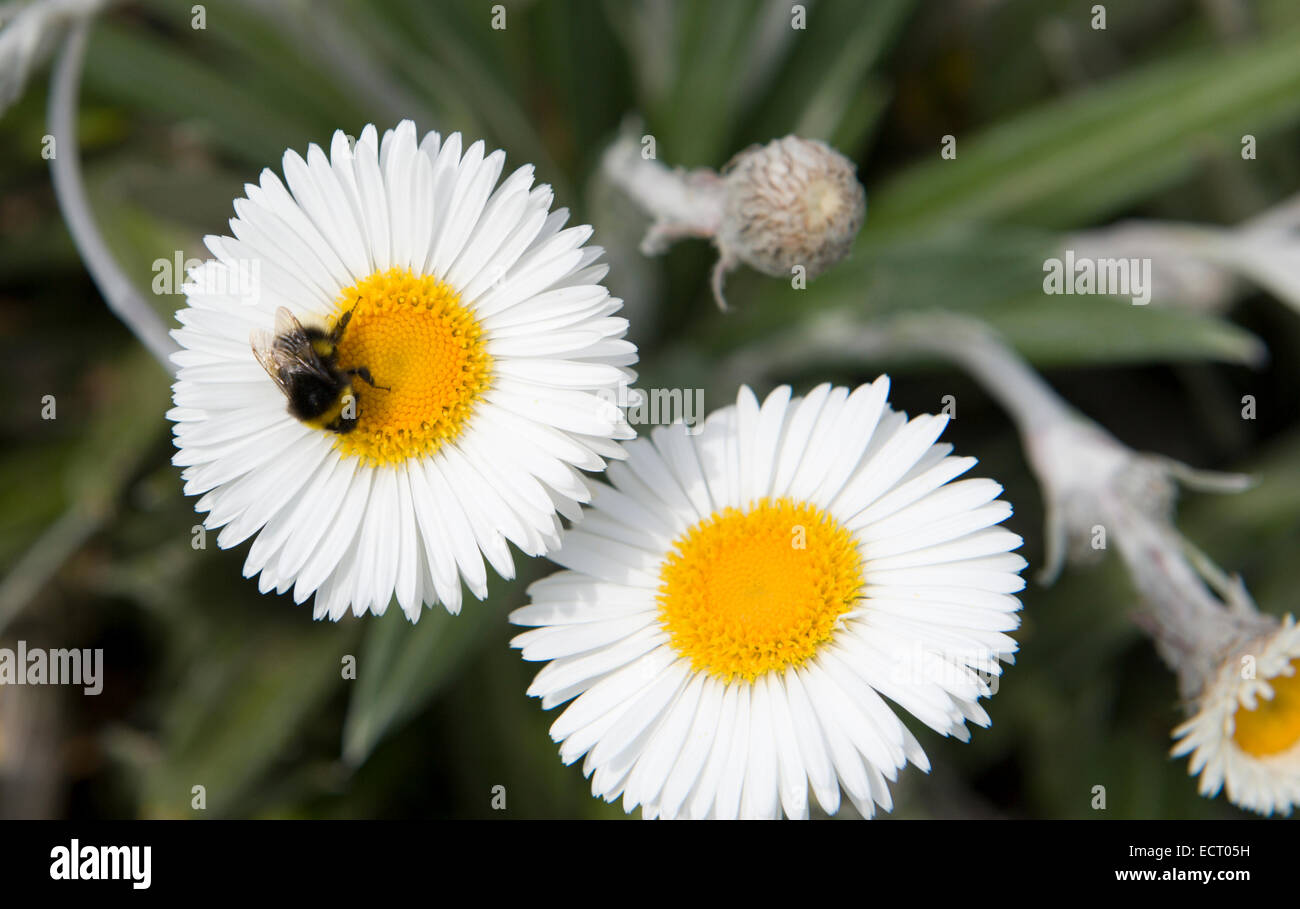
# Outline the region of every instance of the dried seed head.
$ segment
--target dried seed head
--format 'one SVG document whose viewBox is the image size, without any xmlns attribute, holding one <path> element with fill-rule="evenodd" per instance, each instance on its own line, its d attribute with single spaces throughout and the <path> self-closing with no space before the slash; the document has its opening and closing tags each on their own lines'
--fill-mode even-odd
<svg viewBox="0 0 1300 909">
<path fill-rule="evenodd" d="M 724 217 L 716 240 L 727 268 L 739 261 L 771 276 L 789 276 L 797 265 L 804 267 L 806 279 L 813 279 L 846 256 L 865 218 L 866 198 L 852 162 L 822 142 L 791 136 L 753 147 L 737 155 L 723 172 L 726 194 Z"/>
</svg>

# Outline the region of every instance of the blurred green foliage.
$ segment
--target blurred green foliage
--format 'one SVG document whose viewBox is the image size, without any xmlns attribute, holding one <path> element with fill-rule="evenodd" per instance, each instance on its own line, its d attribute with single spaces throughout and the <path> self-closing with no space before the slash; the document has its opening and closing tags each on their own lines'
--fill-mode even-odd
<svg viewBox="0 0 1300 909">
<path fill-rule="evenodd" d="M 1300 176 L 1300 9 L 1286 0 L 1218 4 L 1244 10 L 1242 24 L 1211 18 L 1212 5 L 1183 0 L 1109 4 L 1107 31 L 1089 29 L 1091 3 L 1073 0 L 807 2 L 807 30 L 790 29 L 790 3 L 753 0 L 550 0 L 507 4 L 508 28 L 493 31 L 488 2 L 212 0 L 203 31 L 191 27 L 190 3 L 145 0 L 118 5 L 95 25 L 83 85 L 80 149 L 98 222 L 130 276 L 147 289 L 154 259 L 203 255 L 202 235 L 225 232 L 233 197 L 286 150 L 412 116 L 421 129 L 460 130 L 506 149 L 514 165 L 530 161 L 609 251 L 612 291 L 627 300 L 645 385 L 704 386 L 710 409 L 735 399 L 720 364 L 747 345 L 772 341 L 815 313 L 955 309 L 990 320 L 1070 399 L 1129 443 L 1204 466 L 1256 472 L 1261 485 L 1241 496 L 1188 501 L 1180 523 L 1205 551 L 1245 578 L 1265 610 L 1296 610 L 1300 453 L 1300 319 L 1271 298 L 1253 294 L 1224 315 L 1127 305 L 1107 297 L 1042 297 L 1041 265 L 1067 231 L 1137 216 L 1233 223 L 1296 191 Z M 400 614 L 321 625 L 288 597 L 264 597 L 240 574 L 245 549 L 192 548 L 193 511 L 169 462 L 166 375 L 109 314 L 80 265 L 59 217 L 40 152 L 47 80 L 41 75 L 0 121 L 0 350 L 11 380 L 0 404 L 0 573 L 0 638 L 106 649 L 105 695 L 59 699 L 56 736 L 27 742 L 60 771 L 36 812 L 77 816 L 191 816 L 192 786 L 206 787 L 208 816 L 491 816 L 492 786 L 507 787 L 507 817 L 620 817 L 622 809 L 593 800 L 577 767 L 563 768 L 546 731 L 552 719 L 524 694 L 534 670 L 509 649 L 508 613 L 547 564 L 520 559 L 520 579 L 491 582 L 491 598 L 451 617 L 435 609 L 412 628 Z M 1026 591 L 1021 654 L 989 707 L 995 725 L 964 746 L 918 730 L 936 770 L 903 774 L 897 816 L 1091 817 L 1091 787 L 1107 786 L 1109 818 L 1237 816 L 1226 802 L 1199 799 L 1182 763 L 1168 759 L 1169 731 L 1179 718 L 1173 679 L 1129 619 L 1133 591 L 1114 557 Z M 740 148 L 790 132 L 827 139 L 856 161 L 869 197 L 869 219 L 851 259 L 803 291 L 742 271 L 727 287 L 734 313 L 718 314 L 706 290 L 711 249 L 689 242 L 648 263 L 634 250 L 641 223 L 595 174 L 601 153 L 629 114 L 641 117 L 667 163 L 719 167 Z M 782 378 L 802 389 L 825 379 L 856 383 L 891 368 L 896 407 L 934 411 L 945 393 L 962 402 L 947 438 L 1006 486 L 1031 565 L 1042 558 L 1040 498 L 1008 421 L 964 374 L 902 359 L 879 363 L 813 363 Z M 0 690 L 0 757 L 14 754 L 22 728 Z M 1258 161 L 1240 160 L 1240 136 L 1251 132 L 1261 143 Z M 1240 395 L 1257 396 L 1259 420 L 1239 420 Z M 939 158 L 942 135 L 957 135 L 957 160 Z M 151 297 L 169 323 L 180 295 Z M 57 420 L 41 419 L 42 396 L 56 396 Z M 357 680 L 341 678 L 345 656 L 357 658 Z"/>
</svg>

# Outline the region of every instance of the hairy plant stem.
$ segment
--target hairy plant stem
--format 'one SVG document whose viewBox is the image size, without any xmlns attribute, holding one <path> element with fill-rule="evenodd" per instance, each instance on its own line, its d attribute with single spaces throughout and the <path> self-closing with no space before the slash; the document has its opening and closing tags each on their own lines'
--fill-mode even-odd
<svg viewBox="0 0 1300 909">
<path fill-rule="evenodd" d="M 54 139 L 54 153 L 50 160 L 52 181 L 59 207 L 76 247 L 97 287 L 112 311 L 150 351 L 169 372 L 176 372 L 169 355 L 179 348 L 169 335 L 161 318 L 138 292 L 109 249 L 90 209 L 79 160 L 76 123 L 80 81 L 90 23 L 83 19 L 73 24 L 60 52 L 53 76 L 47 112 L 48 127 Z"/>
</svg>

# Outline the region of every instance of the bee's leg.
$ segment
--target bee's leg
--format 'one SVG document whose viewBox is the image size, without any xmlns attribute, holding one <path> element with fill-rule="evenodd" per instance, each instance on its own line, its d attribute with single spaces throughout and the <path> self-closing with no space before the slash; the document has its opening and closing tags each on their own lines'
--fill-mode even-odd
<svg viewBox="0 0 1300 909">
<path fill-rule="evenodd" d="M 375 388 L 391 391 L 391 388 L 386 386 L 378 386 L 374 381 L 367 367 L 362 366 L 352 369 L 346 371 L 346 374 L 359 377 L 368 384 Z"/>
<path fill-rule="evenodd" d="M 341 340 L 344 332 L 351 318 L 353 310 L 350 309 L 344 312 L 340 317 L 330 334 L 330 339 L 336 344 Z"/>
</svg>

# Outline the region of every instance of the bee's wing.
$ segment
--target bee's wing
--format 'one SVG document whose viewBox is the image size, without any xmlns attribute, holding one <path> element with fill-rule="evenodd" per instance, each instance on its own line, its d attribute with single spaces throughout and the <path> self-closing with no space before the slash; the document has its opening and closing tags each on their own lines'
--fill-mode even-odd
<svg viewBox="0 0 1300 909">
<path fill-rule="evenodd" d="M 250 346 L 255 357 L 284 394 L 289 395 L 291 390 L 286 379 L 288 375 L 307 373 L 318 377 L 325 381 L 332 381 L 333 377 L 321 362 L 299 320 L 285 306 L 277 309 L 274 333 L 254 330 L 250 335 Z"/>
<path fill-rule="evenodd" d="M 284 394 L 289 395 L 289 390 L 284 379 L 284 366 L 288 365 L 283 355 L 284 351 L 278 346 L 276 337 L 268 331 L 254 331 L 250 335 L 250 346 L 256 359 Z"/>
<path fill-rule="evenodd" d="M 300 340 L 306 342 L 306 333 L 301 323 L 287 307 L 281 306 L 277 308 L 274 327 L 274 336 L 287 346 L 295 346 Z"/>
</svg>

